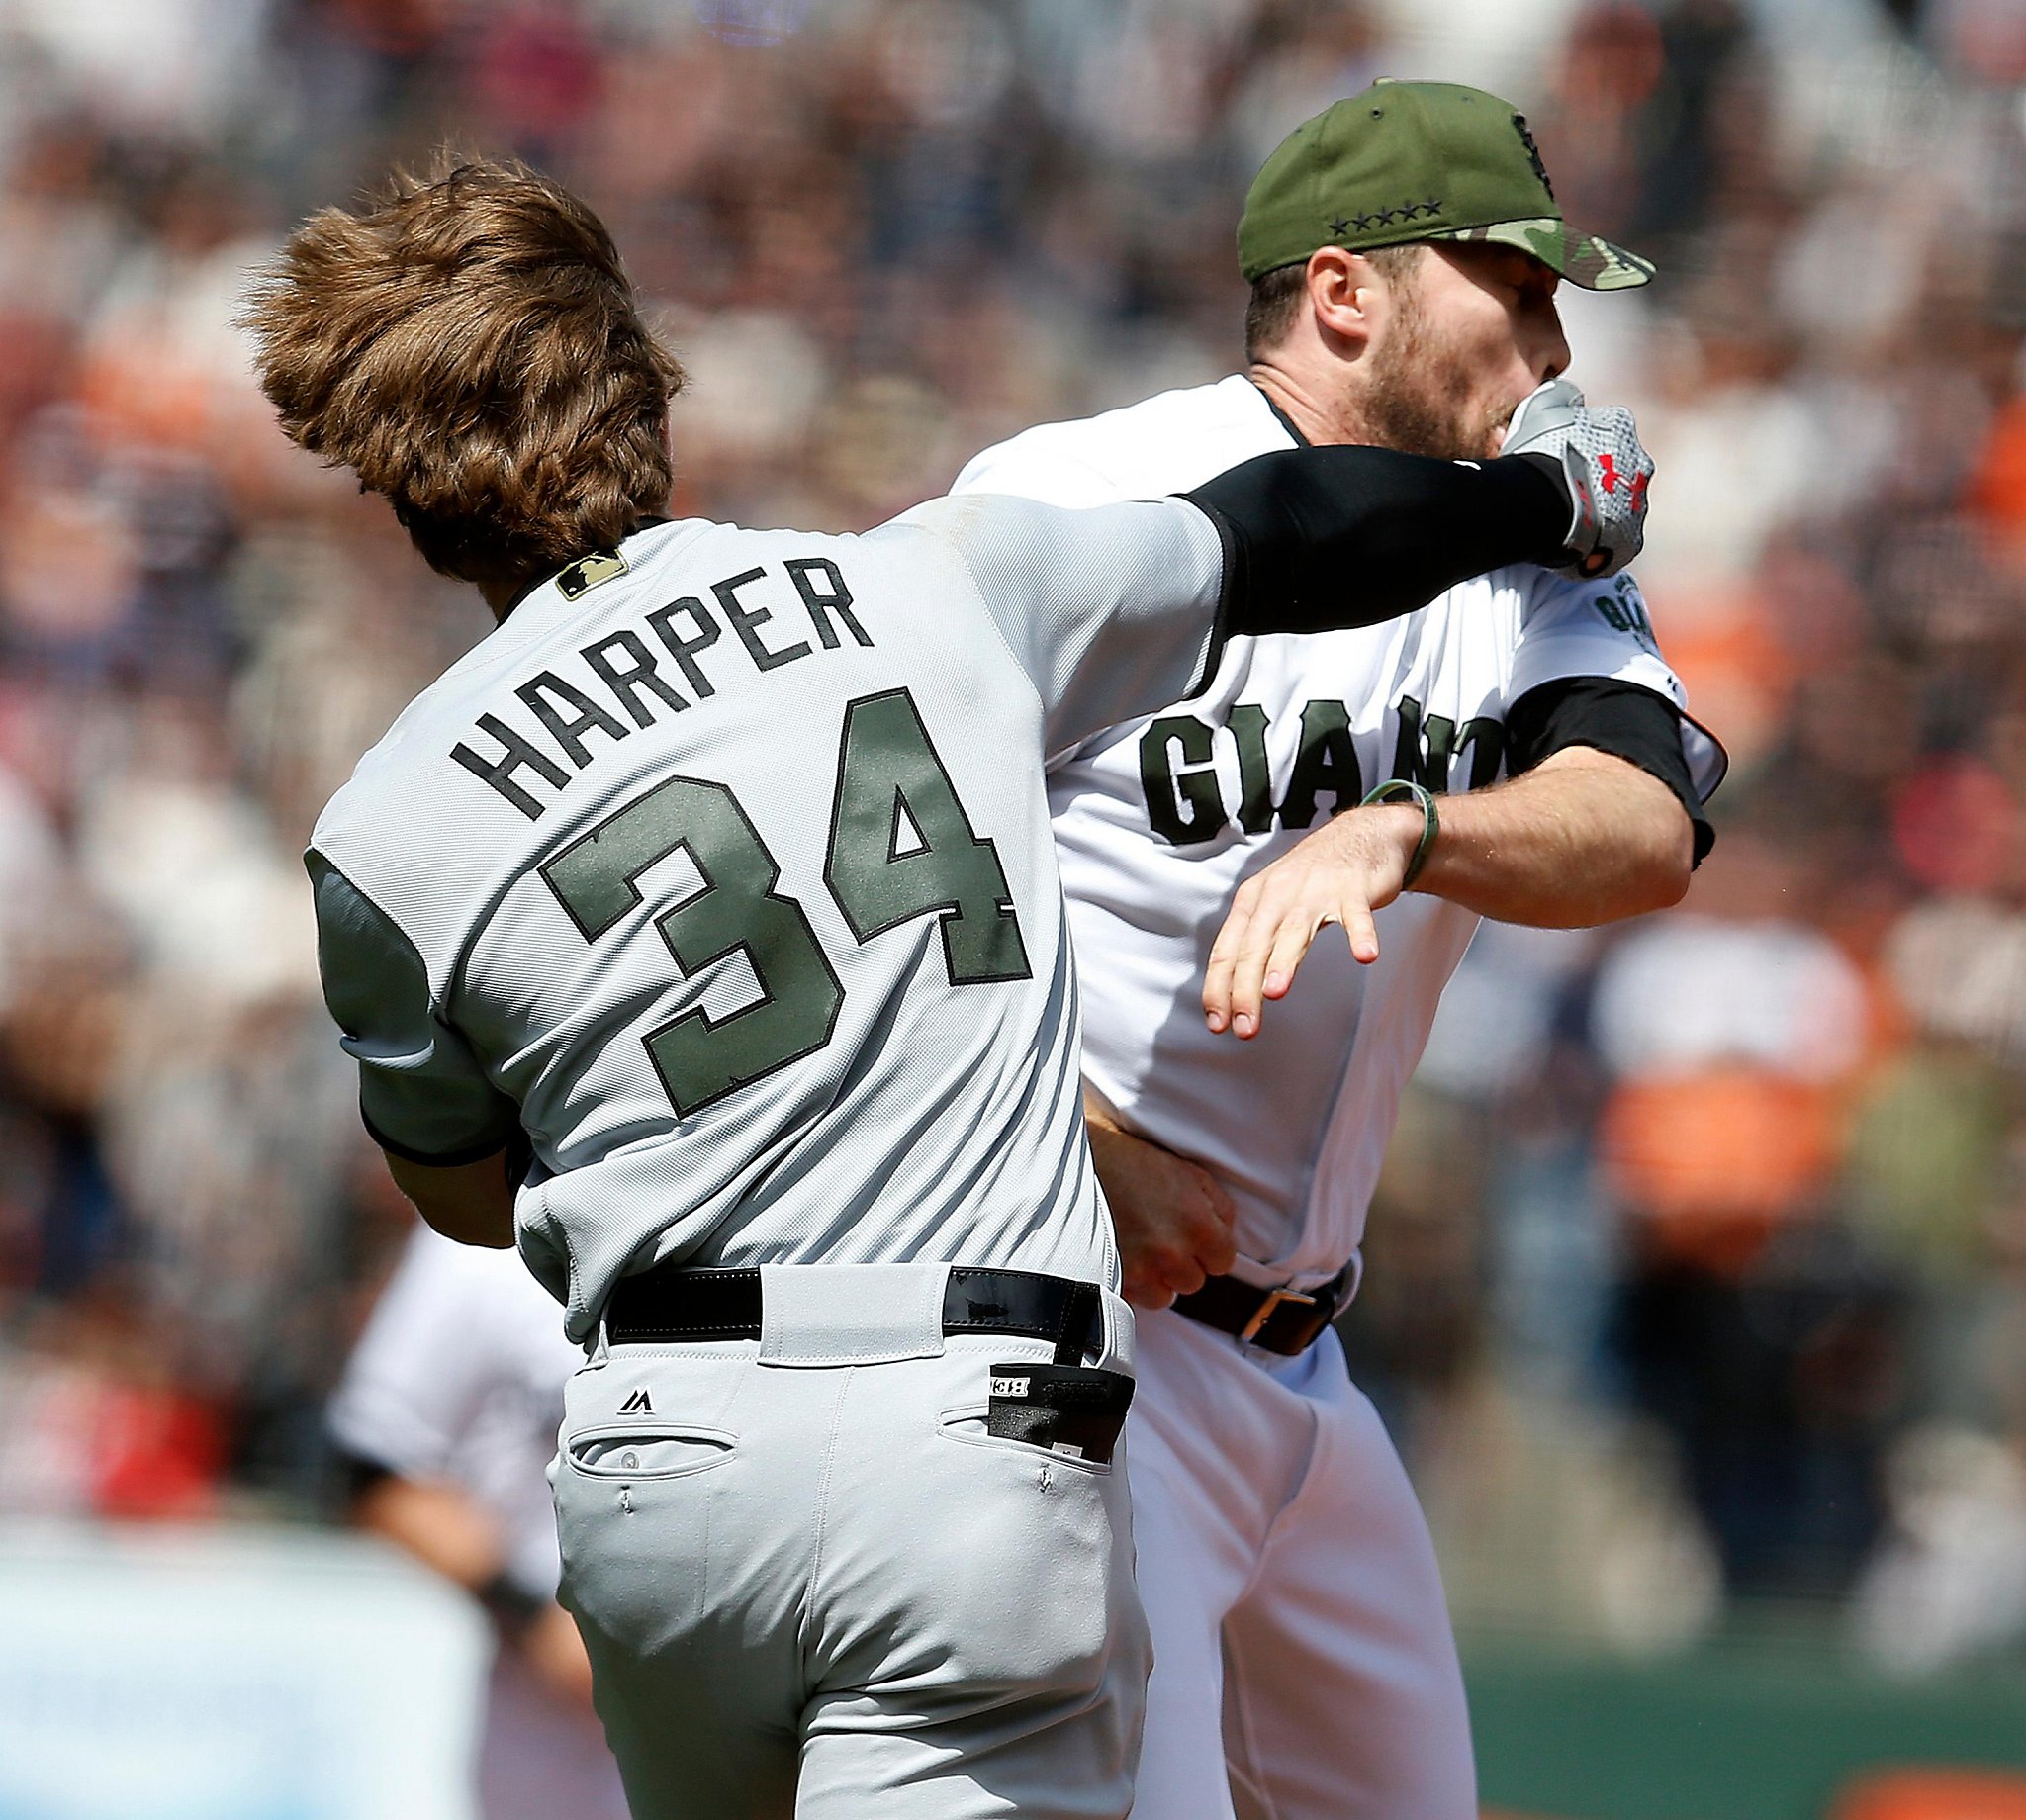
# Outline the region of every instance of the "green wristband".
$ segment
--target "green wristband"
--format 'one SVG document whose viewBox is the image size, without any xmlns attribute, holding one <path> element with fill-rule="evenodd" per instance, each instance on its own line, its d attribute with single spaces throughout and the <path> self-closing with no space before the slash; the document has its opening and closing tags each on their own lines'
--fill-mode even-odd
<svg viewBox="0 0 2026 1820">
<path fill-rule="evenodd" d="M 1396 778 L 1381 783 L 1364 796 L 1360 806 L 1370 806 L 1397 800 L 1411 800 L 1421 807 L 1424 819 L 1423 832 L 1405 870 L 1401 887 L 1403 892 L 1412 887 L 1427 863 L 1440 828 L 1438 811 L 1433 793 L 1418 782 Z"/>
</svg>

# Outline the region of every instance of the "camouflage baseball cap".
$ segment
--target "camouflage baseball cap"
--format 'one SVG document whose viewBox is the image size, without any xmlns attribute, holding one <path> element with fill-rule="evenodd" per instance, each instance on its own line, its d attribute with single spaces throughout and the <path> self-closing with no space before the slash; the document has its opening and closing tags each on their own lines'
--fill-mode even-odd
<svg viewBox="0 0 2026 1820">
<path fill-rule="evenodd" d="M 1384 79 L 1302 124 L 1268 157 L 1249 189 L 1237 232 L 1241 267 L 1248 282 L 1330 245 L 1357 251 L 1426 240 L 1483 240 L 1520 247 L 1583 289 L 1612 290 L 1643 285 L 1654 275 L 1654 265 L 1619 246 L 1567 228 L 1525 118 L 1508 103 L 1480 89 L 1445 83 Z"/>
</svg>

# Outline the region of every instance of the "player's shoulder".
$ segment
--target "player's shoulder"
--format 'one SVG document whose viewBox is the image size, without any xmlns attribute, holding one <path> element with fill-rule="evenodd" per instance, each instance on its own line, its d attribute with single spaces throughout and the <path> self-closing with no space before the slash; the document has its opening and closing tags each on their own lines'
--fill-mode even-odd
<svg viewBox="0 0 2026 1820">
<path fill-rule="evenodd" d="M 383 846 L 414 819 L 410 812 L 420 775 L 442 760 L 445 729 L 464 729 L 486 710 L 490 696 L 541 667 L 548 650 L 594 638 L 605 621 L 624 617 L 649 595 L 662 600 L 677 572 L 731 558 L 733 542 L 766 535 L 704 520 L 656 522 L 626 540 L 616 552 L 598 554 L 571 564 L 530 591 L 507 616 L 416 694 L 362 757 L 319 817 L 311 845 L 343 867 L 337 852 L 361 829 Z"/>
<path fill-rule="evenodd" d="M 952 492 L 1012 492 L 1065 505 L 1090 504 L 1112 500 L 1155 498 L 1195 487 L 1240 461 L 1292 443 L 1261 393 L 1242 374 L 1212 384 L 1168 391 L 1089 417 L 1036 425 L 981 452 L 962 471 Z"/>
</svg>

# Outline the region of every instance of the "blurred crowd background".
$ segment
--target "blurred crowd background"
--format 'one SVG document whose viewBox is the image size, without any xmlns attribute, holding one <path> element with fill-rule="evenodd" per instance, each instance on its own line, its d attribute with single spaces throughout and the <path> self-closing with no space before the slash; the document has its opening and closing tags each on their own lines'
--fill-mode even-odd
<svg viewBox="0 0 2026 1820">
<path fill-rule="evenodd" d="M 1635 409 L 1660 470 L 1642 579 L 1664 646 L 1733 758 L 1714 853 L 1680 912 L 1594 936 L 1486 929 L 1451 992 L 1390 1160 L 1346 1343 L 1411 1456 L 1464 1624 L 1551 1622 L 1631 1651 L 1697 1639 L 1744 1599 L 1809 1600 L 1877 1661 L 1909 1672 L 2026 1643 L 2026 17 L 2016 0 L 6 0 L 0 7 L 0 1513 L 320 1519 L 338 1508 L 322 1404 L 409 1219 L 357 1126 L 351 1079 L 318 1000 L 301 850 L 316 810 L 410 695 L 486 627 L 476 597 L 425 574 L 382 506 L 285 446 L 248 378 L 234 296 L 289 223 L 445 140 L 539 161 L 600 209 L 693 379 L 676 413 L 680 512 L 859 529 L 945 488 L 967 455 L 1017 428 L 1236 370 L 1243 303 L 1232 233 L 1249 174 L 1296 122 L 1381 73 L 1480 81 L 1524 106 L 1569 216 L 1660 261 L 1647 292 L 1563 295 L 1580 382 Z"/>
</svg>

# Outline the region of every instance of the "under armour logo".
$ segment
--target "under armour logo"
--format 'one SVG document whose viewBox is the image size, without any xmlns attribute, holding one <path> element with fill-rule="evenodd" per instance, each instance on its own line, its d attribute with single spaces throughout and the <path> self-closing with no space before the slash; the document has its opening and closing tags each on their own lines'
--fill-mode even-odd
<svg viewBox="0 0 2026 1820">
<path fill-rule="evenodd" d="M 1620 479 L 1612 453 L 1605 452 L 1597 456 L 1602 488 L 1607 493 L 1616 493 Z M 1631 479 L 1627 488 L 1629 502 L 1635 510 L 1640 507 L 1651 477 L 1644 473 L 1636 473 Z"/>
<path fill-rule="evenodd" d="M 644 1388 L 633 1391 L 620 1406 L 619 1413 L 653 1413 L 653 1408 L 649 1392 Z"/>
</svg>

